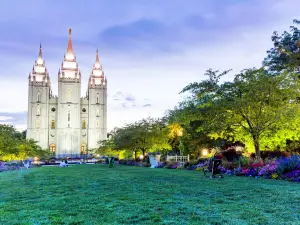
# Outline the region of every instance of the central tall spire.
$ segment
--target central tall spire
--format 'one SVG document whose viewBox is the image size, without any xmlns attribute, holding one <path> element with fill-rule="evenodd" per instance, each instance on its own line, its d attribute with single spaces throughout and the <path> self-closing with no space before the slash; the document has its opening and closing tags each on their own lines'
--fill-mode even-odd
<svg viewBox="0 0 300 225">
<path fill-rule="evenodd" d="M 72 44 L 72 30 L 73 29 L 69 28 L 69 34 L 67 51 L 64 57 L 64 59 L 62 63 L 61 69 L 58 74 L 60 79 L 73 79 L 80 82 L 80 78 L 81 76 L 80 72 L 78 68 L 78 64 L 77 64 L 75 55 L 73 51 Z"/>
<path fill-rule="evenodd" d="M 73 29 L 69 28 L 69 35 L 68 44 L 67 53 L 72 54 L 73 54 L 72 41 L 72 30 Z"/>
</svg>

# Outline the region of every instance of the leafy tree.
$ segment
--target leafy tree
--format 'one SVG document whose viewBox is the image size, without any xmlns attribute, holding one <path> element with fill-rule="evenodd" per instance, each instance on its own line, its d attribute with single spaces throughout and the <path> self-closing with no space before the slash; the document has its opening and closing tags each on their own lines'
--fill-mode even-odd
<svg viewBox="0 0 300 225">
<path fill-rule="evenodd" d="M 36 141 L 32 140 L 26 140 L 26 136 L 24 136 L 24 132 L 18 132 L 13 126 L 5 125 L 1 125 L 0 123 L 0 159 L 3 160 L 23 160 L 29 157 L 40 156 L 46 156 L 48 151 L 44 151 L 38 146 Z"/>
<path fill-rule="evenodd" d="M 198 106 L 202 111 L 200 119 L 205 123 L 197 130 L 204 131 L 208 131 L 214 137 L 222 137 L 228 139 L 232 137 L 244 142 L 251 139 L 255 148 L 256 157 L 260 157 L 260 142 L 263 137 L 270 137 L 270 133 L 275 133 L 292 124 L 297 118 L 299 111 L 299 106 L 297 103 L 297 96 L 300 90 L 298 81 L 293 74 L 286 72 L 276 76 L 272 76 L 265 69 L 248 69 L 235 76 L 234 82 L 226 82 L 220 85 L 219 78 L 226 73 L 226 71 L 220 74 L 216 71 L 208 70 L 209 79 L 199 83 L 193 83 L 184 88 L 182 92 L 190 92 L 196 98 L 200 104 Z"/>
<path fill-rule="evenodd" d="M 113 144 L 113 148 L 117 150 L 123 150 L 132 151 L 135 155 L 136 160 L 138 151 L 142 152 L 143 156 L 145 156 L 146 152 L 167 149 L 171 148 L 168 143 L 167 130 L 164 126 L 163 121 L 156 119 L 151 118 L 147 118 L 125 126 L 121 128 L 117 128 L 111 133 L 112 135 L 111 140 Z"/>
<path fill-rule="evenodd" d="M 290 26 L 290 32 L 285 31 L 281 36 L 275 31 L 272 36 L 272 40 L 274 45 L 271 49 L 267 51 L 268 55 L 264 60 L 263 64 L 268 67 L 269 70 L 273 72 L 281 72 L 285 70 L 294 71 L 299 71 L 300 61 L 300 31 L 297 26 L 300 24 L 300 20 L 294 20 L 294 26 Z"/>
</svg>

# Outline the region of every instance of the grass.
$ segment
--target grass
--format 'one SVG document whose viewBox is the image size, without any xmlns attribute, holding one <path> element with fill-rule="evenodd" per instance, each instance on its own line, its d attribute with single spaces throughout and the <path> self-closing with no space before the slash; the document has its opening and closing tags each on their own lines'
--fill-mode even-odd
<svg viewBox="0 0 300 225">
<path fill-rule="evenodd" d="M 75 165 L 69 168 L 45 167 L 19 171 L 0 173 L 0 224 L 99 224 L 239 224 L 300 224 L 300 184 L 283 181 L 227 176 L 223 179 L 214 179 L 204 178 L 202 173 L 192 171 L 142 168 L 138 167 L 120 166 L 111 169 L 106 165 Z"/>
</svg>

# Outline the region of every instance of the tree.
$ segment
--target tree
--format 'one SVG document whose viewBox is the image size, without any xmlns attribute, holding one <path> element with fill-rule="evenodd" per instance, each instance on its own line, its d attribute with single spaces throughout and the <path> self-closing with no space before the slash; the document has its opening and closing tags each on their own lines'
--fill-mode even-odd
<svg viewBox="0 0 300 225">
<path fill-rule="evenodd" d="M 275 133 L 292 124 L 297 118 L 299 112 L 299 105 L 297 102 L 297 96 L 299 92 L 299 81 L 293 74 L 286 72 L 276 76 L 269 74 L 265 69 L 248 69 L 235 76 L 234 82 L 226 82 L 221 85 L 219 81 L 220 75 L 227 74 L 223 73 L 218 75 L 218 71 L 208 70 L 209 79 L 199 83 L 192 84 L 183 89 L 183 92 L 191 92 L 193 96 L 197 96 L 199 103 L 198 107 L 202 110 L 201 118 L 204 123 L 200 130 L 209 131 L 212 136 L 219 137 L 231 136 L 245 143 L 245 138 L 251 138 L 255 149 L 256 157 L 260 158 L 260 139 L 267 136 L 271 133 Z"/>
<path fill-rule="evenodd" d="M 3 160 L 23 160 L 29 157 L 39 156 L 43 157 L 47 155 L 47 151 L 42 150 L 37 144 L 37 142 L 31 139 L 27 141 L 26 137 L 22 131 L 22 133 L 17 131 L 16 130 L 13 126 L 5 125 L 1 125 L 0 123 L 0 159 Z"/>
<path fill-rule="evenodd" d="M 294 20 L 294 26 L 290 26 L 290 32 L 285 31 L 281 36 L 275 31 L 272 36 L 272 40 L 274 44 L 273 48 L 267 51 L 268 55 L 264 60 L 263 64 L 268 67 L 269 70 L 273 72 L 283 72 L 284 70 L 295 71 L 295 70 L 299 72 L 300 60 L 300 31 L 297 26 L 300 22 L 299 20 Z"/>
<path fill-rule="evenodd" d="M 166 127 L 165 129 L 164 124 L 160 119 L 147 118 L 125 126 L 121 128 L 116 128 L 112 133 L 111 140 L 115 149 L 120 151 L 121 150 L 133 151 L 135 155 L 135 159 L 137 159 L 137 155 L 138 151 L 141 151 L 143 156 L 145 156 L 146 152 L 167 149 L 171 148 L 168 143 L 167 132 Z"/>
</svg>

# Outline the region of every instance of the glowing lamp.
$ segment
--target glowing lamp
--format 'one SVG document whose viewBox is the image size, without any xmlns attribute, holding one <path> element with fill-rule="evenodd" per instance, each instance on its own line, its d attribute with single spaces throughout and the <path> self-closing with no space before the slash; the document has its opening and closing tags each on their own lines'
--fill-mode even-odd
<svg viewBox="0 0 300 225">
<path fill-rule="evenodd" d="M 182 136 L 183 134 L 182 130 L 179 130 L 178 132 L 178 136 Z"/>
<path fill-rule="evenodd" d="M 202 149 L 202 154 L 203 156 L 207 156 L 208 152 L 205 148 L 203 151 Z"/>
<path fill-rule="evenodd" d="M 145 157 L 142 155 L 140 155 L 140 159 L 143 159 Z"/>
</svg>

